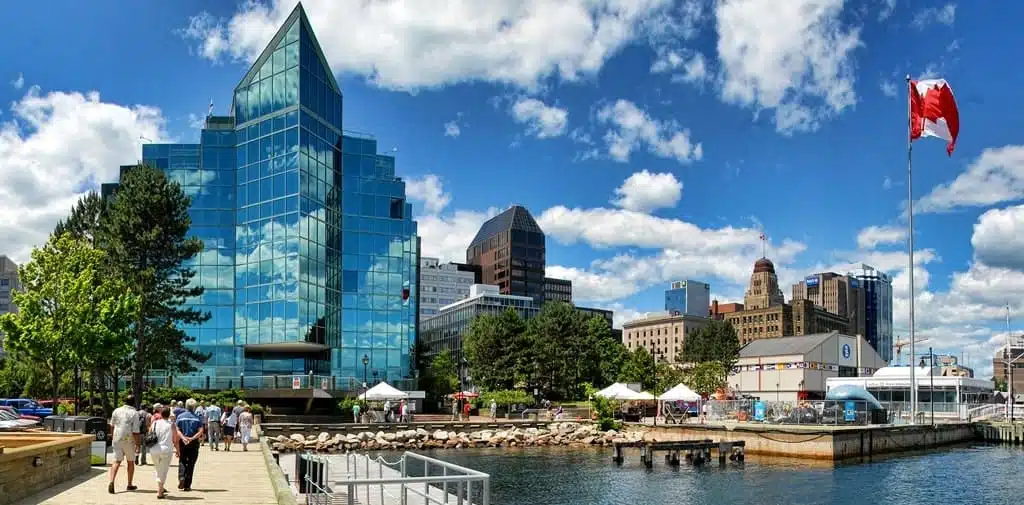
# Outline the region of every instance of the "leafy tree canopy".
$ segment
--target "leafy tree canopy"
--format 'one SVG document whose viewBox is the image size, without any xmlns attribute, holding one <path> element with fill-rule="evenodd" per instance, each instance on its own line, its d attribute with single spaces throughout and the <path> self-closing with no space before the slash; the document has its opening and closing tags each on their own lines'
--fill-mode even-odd
<svg viewBox="0 0 1024 505">
<path fill-rule="evenodd" d="M 18 269 L 23 290 L 11 292 L 12 300 L 20 310 L 0 316 L 0 327 L 4 334 L 4 347 L 45 370 L 50 380 L 50 390 L 55 400 L 59 393 L 61 378 L 68 372 L 91 363 L 99 356 L 124 356 L 130 351 L 127 329 L 139 309 L 139 300 L 118 277 L 102 276 L 105 257 L 104 252 L 68 234 L 50 238 L 44 247 L 33 250 L 30 261 Z"/>
<path fill-rule="evenodd" d="M 704 327 L 687 335 L 685 339 L 680 361 L 688 363 L 699 363 L 711 361 L 716 361 L 720 363 L 729 371 L 737 361 L 740 347 L 738 335 L 730 322 L 713 320 Z"/>
</svg>

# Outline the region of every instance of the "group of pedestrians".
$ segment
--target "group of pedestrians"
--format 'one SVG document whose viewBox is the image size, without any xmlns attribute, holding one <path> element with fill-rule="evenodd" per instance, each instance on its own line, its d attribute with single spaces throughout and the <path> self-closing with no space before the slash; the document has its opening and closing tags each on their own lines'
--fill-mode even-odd
<svg viewBox="0 0 1024 505">
<path fill-rule="evenodd" d="M 191 491 L 194 472 L 201 444 L 208 440 L 211 451 L 219 451 L 222 440 L 226 451 L 230 451 L 232 443 L 237 439 L 245 452 L 250 439 L 254 421 L 251 408 L 240 399 L 235 406 L 228 405 L 223 410 L 217 405 L 190 399 L 165 406 L 158 403 L 149 408 L 135 410 L 135 400 L 130 394 L 124 405 L 115 409 L 109 422 L 112 438 L 114 460 L 109 473 L 108 493 L 115 494 L 115 480 L 122 462 L 127 461 L 127 492 L 138 489 L 134 482 L 135 464 L 146 465 L 147 451 L 155 468 L 158 500 L 167 496 L 166 481 L 173 454 L 178 460 L 178 489 L 187 492 Z"/>
</svg>

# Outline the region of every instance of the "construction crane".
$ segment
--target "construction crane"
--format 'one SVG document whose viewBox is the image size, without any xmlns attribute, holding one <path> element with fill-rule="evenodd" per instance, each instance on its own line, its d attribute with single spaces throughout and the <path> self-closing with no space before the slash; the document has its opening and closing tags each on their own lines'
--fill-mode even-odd
<svg viewBox="0 0 1024 505">
<path fill-rule="evenodd" d="M 911 344 L 911 340 L 896 340 L 893 345 L 895 350 L 896 356 L 896 366 L 902 366 L 901 355 L 902 348 Z M 927 337 L 915 339 L 913 343 L 919 343 L 927 341 L 928 339 Z"/>
</svg>

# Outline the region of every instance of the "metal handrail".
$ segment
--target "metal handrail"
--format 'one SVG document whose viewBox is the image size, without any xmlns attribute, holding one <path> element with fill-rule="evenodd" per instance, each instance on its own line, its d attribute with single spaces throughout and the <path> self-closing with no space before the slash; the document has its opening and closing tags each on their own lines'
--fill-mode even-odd
<svg viewBox="0 0 1024 505">
<path fill-rule="evenodd" d="M 379 503 L 386 503 L 385 496 L 402 505 L 409 504 L 409 497 L 422 498 L 424 505 L 456 503 L 460 505 L 489 505 L 489 474 L 411 452 L 405 452 L 397 461 L 391 462 L 379 456 L 351 453 L 335 456 L 344 458 L 345 470 L 341 479 L 330 478 L 330 489 L 317 485 L 309 473 L 302 478 L 311 485 L 306 489 L 317 496 L 307 501 L 312 504 L 334 503 L 336 490 L 346 489 L 348 504 L 354 504 L 358 498 L 364 498 L 366 503 L 371 502 L 371 492 L 379 495 Z M 325 465 L 328 457 L 307 453 L 299 457 Z M 417 465 L 422 462 L 423 476 L 410 476 L 410 464 Z M 440 489 L 444 495 L 440 498 L 430 492 L 432 487 Z M 480 498 L 474 502 L 474 488 L 479 492 Z M 431 475 L 432 470 L 440 469 L 442 475 Z M 397 471 L 398 476 L 387 476 L 384 467 L 388 468 L 387 475 Z M 393 493 L 395 484 L 399 490 L 397 495 Z M 454 494 L 449 491 L 454 487 Z"/>
</svg>

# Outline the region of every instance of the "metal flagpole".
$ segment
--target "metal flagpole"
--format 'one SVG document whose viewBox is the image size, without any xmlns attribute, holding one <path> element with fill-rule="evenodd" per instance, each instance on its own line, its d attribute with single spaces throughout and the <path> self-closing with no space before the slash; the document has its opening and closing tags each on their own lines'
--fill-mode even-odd
<svg viewBox="0 0 1024 505">
<path fill-rule="evenodd" d="M 911 424 L 916 424 L 917 404 L 918 395 L 916 379 L 915 346 L 915 301 L 914 270 L 914 247 L 913 214 L 912 167 L 912 109 L 912 92 L 911 76 L 907 74 L 906 78 L 908 94 L 908 128 L 907 161 L 908 214 L 909 279 L 909 332 L 911 364 L 910 377 L 911 405 Z"/>
</svg>

